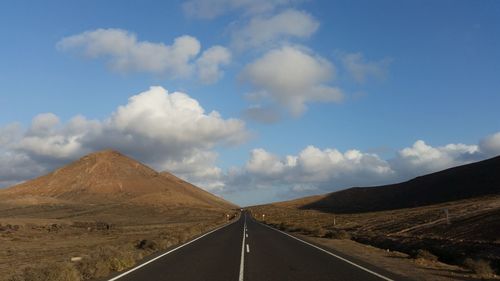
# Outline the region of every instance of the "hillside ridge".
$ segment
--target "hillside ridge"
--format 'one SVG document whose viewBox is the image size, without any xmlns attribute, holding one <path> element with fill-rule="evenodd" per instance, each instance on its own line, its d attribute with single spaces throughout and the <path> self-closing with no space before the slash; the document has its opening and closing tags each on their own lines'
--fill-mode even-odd
<svg viewBox="0 0 500 281">
<path fill-rule="evenodd" d="M 309 196 L 288 201 L 273 203 L 278 206 L 318 210 L 326 212 L 347 213 L 380 211 L 416 207 L 490 195 L 500 194 L 500 156 L 455 167 L 425 175 L 400 183 L 371 187 L 355 187 L 320 195 Z"/>
</svg>

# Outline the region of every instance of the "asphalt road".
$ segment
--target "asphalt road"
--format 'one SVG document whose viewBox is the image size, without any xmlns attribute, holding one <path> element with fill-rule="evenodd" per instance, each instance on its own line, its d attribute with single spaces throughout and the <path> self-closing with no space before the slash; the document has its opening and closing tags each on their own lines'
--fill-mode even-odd
<svg viewBox="0 0 500 281">
<path fill-rule="evenodd" d="M 359 281 L 402 280 L 388 272 L 346 257 L 339 253 L 323 250 L 314 245 L 304 243 L 291 236 L 254 221 L 248 214 L 243 213 L 239 220 L 177 248 L 158 256 L 154 259 L 131 270 L 107 280 L 112 281 L 231 281 L 278 281 L 285 280 L 292 281 L 355 280 Z"/>
</svg>

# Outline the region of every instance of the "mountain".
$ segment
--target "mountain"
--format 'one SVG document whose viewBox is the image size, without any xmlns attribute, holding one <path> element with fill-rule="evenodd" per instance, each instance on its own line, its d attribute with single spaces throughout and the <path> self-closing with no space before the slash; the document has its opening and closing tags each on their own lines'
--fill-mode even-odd
<svg viewBox="0 0 500 281">
<path fill-rule="evenodd" d="M 500 156 L 490 159 L 457 167 L 418 177 L 408 181 L 395 184 L 373 187 L 356 187 L 321 195 L 306 197 L 294 200 L 276 203 L 278 206 L 318 210 L 326 212 L 345 213 L 367 212 L 408 208 L 489 195 L 500 195 Z"/>
<path fill-rule="evenodd" d="M 23 204 L 52 203 L 123 203 L 162 206 L 168 207 L 173 206 L 187 206 L 229 209 L 238 207 L 166 172 L 159 173 L 145 165 L 118 152 L 111 150 L 105 150 L 90 154 L 70 164 L 38 178 L 22 183 L 0 191 L 0 197 L 5 201 Z"/>
</svg>

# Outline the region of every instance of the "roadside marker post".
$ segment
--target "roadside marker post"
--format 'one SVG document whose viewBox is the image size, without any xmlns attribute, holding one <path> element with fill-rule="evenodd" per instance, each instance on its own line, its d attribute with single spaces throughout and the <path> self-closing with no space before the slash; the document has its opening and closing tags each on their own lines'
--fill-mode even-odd
<svg viewBox="0 0 500 281">
<path fill-rule="evenodd" d="M 444 211 L 446 219 L 446 224 L 450 225 L 448 224 L 450 224 L 449 215 L 449 211 L 446 207 L 443 211 Z"/>
</svg>

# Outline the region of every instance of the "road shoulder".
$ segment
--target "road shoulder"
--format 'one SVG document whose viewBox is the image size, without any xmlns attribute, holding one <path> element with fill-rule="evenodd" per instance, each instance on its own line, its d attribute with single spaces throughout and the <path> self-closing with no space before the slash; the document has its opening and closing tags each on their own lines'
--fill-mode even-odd
<svg viewBox="0 0 500 281">
<path fill-rule="evenodd" d="M 303 235 L 295 235 L 295 236 L 306 241 L 317 245 L 323 248 L 338 252 L 369 264 L 375 265 L 388 271 L 409 279 L 418 281 L 422 280 L 435 281 L 466 280 L 481 280 L 472 276 L 471 273 L 459 267 L 438 262 L 434 262 L 423 260 L 417 260 L 409 258 L 407 254 L 393 251 L 388 251 L 349 240 L 332 239 L 311 237 Z"/>
</svg>

